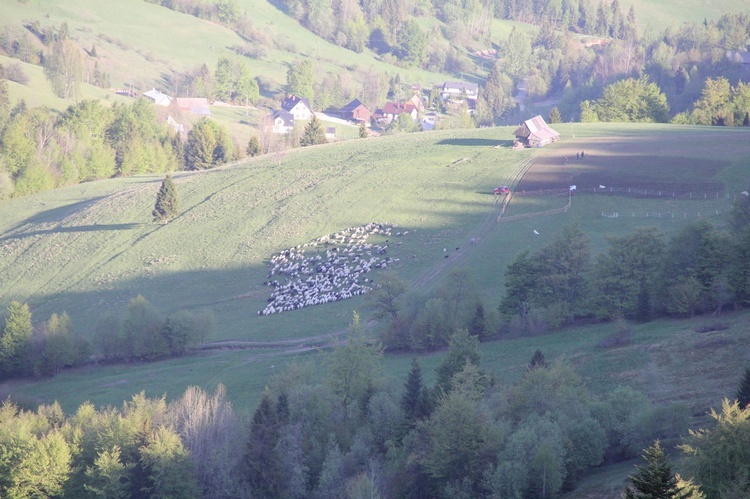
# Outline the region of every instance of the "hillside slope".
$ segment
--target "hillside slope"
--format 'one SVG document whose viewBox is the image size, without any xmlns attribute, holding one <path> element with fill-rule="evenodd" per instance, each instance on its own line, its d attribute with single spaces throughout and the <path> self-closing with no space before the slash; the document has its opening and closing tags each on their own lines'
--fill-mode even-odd
<svg viewBox="0 0 750 499">
<path fill-rule="evenodd" d="M 669 233 L 702 213 L 720 222 L 729 208 L 730 198 L 746 180 L 746 159 L 750 154 L 749 130 L 741 128 L 732 129 L 659 125 L 577 125 L 561 125 L 564 140 L 541 150 L 511 151 L 512 128 L 436 132 L 351 141 L 261 157 L 212 171 L 175 174 L 182 215 L 165 225 L 152 223 L 150 215 L 161 177 L 145 176 L 88 183 L 4 202 L 0 230 L 0 307 L 14 300 L 29 301 L 38 321 L 65 310 L 88 336 L 103 313 L 123 311 L 128 301 L 140 293 L 165 313 L 184 308 L 213 310 L 219 323 L 216 339 L 264 340 L 302 337 L 343 329 L 350 320 L 351 310 L 363 307 L 362 297 L 266 317 L 257 316 L 269 299 L 268 261 L 274 254 L 341 230 L 373 222 L 394 224 L 410 234 L 390 241 L 388 256 L 400 259 L 398 275 L 427 289 L 440 283 L 439 270 L 449 262 L 469 268 L 488 305 L 493 307 L 502 292 L 504 266 L 524 247 L 536 248 L 552 239 L 564 221 L 578 220 L 591 239 L 594 253 L 605 247 L 607 235 L 623 234 L 641 225 L 655 225 Z M 500 224 L 493 223 L 500 209 L 491 189 L 500 184 L 515 184 L 531 159 L 535 164 L 524 178 L 551 178 L 547 185 L 565 189 L 580 180 L 582 188 L 567 214 L 527 218 Z M 709 186 L 713 191 L 709 199 L 641 199 L 625 196 L 586 195 L 583 188 L 616 182 L 663 189 L 665 173 L 676 178 L 690 178 L 689 187 Z M 567 199 L 553 196 L 513 197 L 507 216 L 562 207 Z M 563 161 L 582 148 L 587 151 L 587 162 L 568 166 Z M 643 219 L 635 213 L 679 212 L 678 218 Z M 601 216 L 604 211 L 632 212 L 633 217 L 613 219 Z M 734 144 L 731 150 L 722 149 L 725 142 Z"/>
</svg>

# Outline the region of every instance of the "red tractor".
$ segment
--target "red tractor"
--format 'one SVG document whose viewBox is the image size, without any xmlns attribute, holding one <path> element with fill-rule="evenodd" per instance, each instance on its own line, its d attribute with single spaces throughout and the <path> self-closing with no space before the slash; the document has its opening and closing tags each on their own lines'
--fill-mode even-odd
<svg viewBox="0 0 750 499">
<path fill-rule="evenodd" d="M 500 186 L 493 189 L 493 194 L 498 194 L 503 195 L 511 193 L 509 187 L 505 186 Z"/>
</svg>

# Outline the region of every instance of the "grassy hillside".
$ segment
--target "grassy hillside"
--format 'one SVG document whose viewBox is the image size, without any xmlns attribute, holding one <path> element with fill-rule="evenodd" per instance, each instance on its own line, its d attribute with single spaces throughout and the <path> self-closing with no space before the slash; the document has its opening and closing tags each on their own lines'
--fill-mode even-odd
<svg viewBox="0 0 750 499">
<path fill-rule="evenodd" d="M 705 20 L 717 20 L 722 14 L 747 12 L 747 3 L 743 0 L 729 0 L 721 2 L 714 2 L 702 0 L 666 0 L 662 1 L 646 0 L 630 0 L 620 3 L 624 13 L 633 5 L 635 9 L 638 21 L 644 28 L 649 27 L 653 29 L 660 30 L 670 25 L 677 25 L 685 21 L 701 22 Z"/>
<path fill-rule="evenodd" d="M 501 295 L 505 264 L 525 247 L 537 248 L 553 238 L 561 223 L 576 219 L 590 236 L 595 253 L 604 247 L 606 235 L 624 234 L 641 225 L 657 225 L 668 232 L 702 213 L 720 220 L 731 202 L 725 197 L 702 200 L 613 196 L 584 192 L 587 186 L 631 187 L 625 183 L 662 187 L 665 171 L 676 178 L 689 179 L 688 187 L 710 186 L 713 193 L 726 186 L 729 196 L 741 190 L 750 144 L 747 129 L 685 128 L 666 126 L 561 125 L 565 140 L 541 150 L 511 151 L 511 128 L 439 132 L 351 141 L 273 155 L 210 171 L 175 175 L 182 214 L 167 225 L 150 223 L 150 214 L 161 177 L 145 176 L 94 182 L 4 202 L 0 231 L 0 307 L 14 299 L 30 302 L 38 320 L 65 309 L 87 335 L 103 312 L 124 310 L 129 299 L 141 293 L 165 313 L 184 308 L 213 310 L 219 322 L 216 339 L 275 340 L 325 333 L 346 327 L 353 309 L 363 308 L 363 297 L 268 317 L 256 316 L 268 299 L 267 262 L 273 254 L 333 232 L 374 221 L 396 224 L 411 233 L 390 246 L 389 256 L 402 259 L 398 273 L 429 288 L 440 282 L 429 273 L 450 263 L 470 268 L 489 304 Z M 582 185 L 569 213 L 494 224 L 499 208 L 491 191 L 494 186 L 516 182 L 519 169 L 533 157 L 535 162 L 519 186 L 538 185 L 527 179 L 547 178 L 549 185 L 565 188 L 572 182 Z M 514 197 L 506 215 L 541 211 L 565 205 L 567 197 Z M 562 163 L 579 148 L 587 150 L 586 162 Z M 678 218 L 645 218 L 645 213 L 679 213 Z M 615 211 L 633 215 L 616 218 L 601 216 Z M 444 261 L 443 249 L 451 249 L 453 259 Z M 735 144 L 729 152 L 722 149 L 725 143 Z M 480 244 L 467 244 L 473 236 Z"/>
<path fill-rule="evenodd" d="M 141 293 L 165 313 L 184 308 L 213 310 L 219 322 L 215 340 L 288 341 L 284 344 L 239 350 L 208 350 L 196 356 L 154 363 L 88 367 L 66 372 L 50 380 L 23 380 L 5 384 L 2 389 L 27 404 L 59 400 L 68 412 L 87 399 L 98 405 L 115 404 L 144 389 L 149 396 L 178 397 L 189 384 L 211 389 L 222 382 L 239 410 L 251 411 L 269 378 L 292 362 L 311 363 L 311 376 L 322 376 L 325 359 L 314 346 L 329 343 L 332 334 L 345 329 L 355 309 L 367 316 L 363 297 L 265 317 L 256 314 L 267 302 L 267 262 L 272 254 L 342 229 L 375 221 L 393 223 L 410 234 L 391 241 L 389 255 L 402 260 L 395 272 L 427 293 L 452 267 L 468 268 L 487 307 L 494 307 L 502 294 L 505 266 L 522 248 L 537 249 L 551 240 L 565 223 L 576 221 L 591 240 L 593 253 L 605 249 L 607 235 L 623 235 L 640 226 L 657 226 L 669 234 L 700 215 L 721 222 L 733 196 L 747 187 L 750 129 L 658 125 L 560 124 L 563 140 L 543 149 L 511 151 L 512 128 L 434 132 L 350 141 L 262 157 L 210 171 L 175 174 L 182 215 L 165 225 L 150 223 L 150 214 L 161 177 L 145 176 L 88 183 L 2 203 L 0 222 L 0 307 L 15 299 L 29 302 L 37 321 L 66 309 L 77 329 L 88 335 L 102 313 L 124 311 L 128 300 Z M 695 327 L 717 320 L 657 321 L 635 327 L 631 345 L 603 348 L 603 340 L 614 332 L 614 324 L 579 327 L 547 335 L 482 344 L 483 362 L 502 384 L 519 378 L 536 347 L 550 359 L 569 358 L 593 390 L 603 394 L 622 383 L 646 392 L 655 403 L 683 402 L 699 425 L 707 409 L 733 393 L 742 368 L 748 363 L 750 313 L 722 317 L 726 330 L 700 334 Z M 536 213 L 565 206 L 568 196 L 518 196 L 520 190 L 566 188 L 572 183 L 578 185 L 569 212 L 545 216 Z M 402 383 L 412 356 L 392 355 L 385 357 L 384 383 Z M 513 186 L 515 193 L 505 213 L 508 221 L 496 223 L 501 206 L 490 192 L 499 183 Z M 624 468 L 589 483 L 592 497 L 605 497 L 607 488 L 631 471 Z M 662 198 L 603 193 L 599 186 L 664 189 Z M 429 382 L 443 353 L 419 358 Z M 665 191 L 705 193 L 704 199 L 670 197 Z M 573 159 L 579 150 L 586 150 L 586 160 Z"/>
<path fill-rule="evenodd" d="M 95 44 L 101 69 L 110 73 L 113 86 L 120 87 L 132 85 L 143 91 L 152 87 L 163 88 L 166 80 L 177 71 L 185 71 L 205 62 L 213 70 L 219 57 L 235 55 L 229 47 L 245 43 L 239 36 L 226 27 L 140 0 L 126 0 L 113 3 L 93 0 L 79 0 L 75 2 L 60 0 L 30 0 L 26 2 L 9 1 L 0 3 L 0 18 L 3 24 L 9 23 L 19 26 L 22 22 L 36 20 L 43 26 L 57 25 L 67 21 L 73 40 L 82 48 L 89 49 Z M 381 72 L 400 73 L 405 80 L 427 84 L 444 80 L 446 76 L 415 69 L 398 68 L 382 62 L 370 51 L 359 54 L 332 44 L 314 35 L 268 2 L 253 0 L 240 2 L 258 29 L 272 38 L 281 49 L 270 50 L 267 57 L 262 60 L 248 60 L 253 75 L 266 77 L 280 84 L 285 84 L 287 64 L 298 59 L 311 58 L 318 73 L 352 71 L 356 68 L 367 69 L 371 67 Z"/>
</svg>

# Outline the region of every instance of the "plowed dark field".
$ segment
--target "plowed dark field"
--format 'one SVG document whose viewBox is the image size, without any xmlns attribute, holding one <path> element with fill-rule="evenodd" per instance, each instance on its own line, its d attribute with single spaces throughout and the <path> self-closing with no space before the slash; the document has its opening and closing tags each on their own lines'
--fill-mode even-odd
<svg viewBox="0 0 750 499">
<path fill-rule="evenodd" d="M 679 193 L 717 193 L 729 188 L 719 177 L 719 173 L 736 162 L 737 158 L 750 153 L 750 132 L 746 132 L 733 144 L 718 143 L 709 126 L 704 130 L 693 128 L 681 134 L 659 134 L 654 137 L 638 132 L 624 133 L 620 130 L 611 136 L 599 137 L 565 137 L 559 142 L 546 147 L 517 186 L 518 191 L 530 191 L 542 189 L 566 189 L 571 185 L 586 189 L 602 186 L 610 187 L 672 191 Z M 731 149 L 732 154 L 728 155 L 726 149 Z"/>
</svg>

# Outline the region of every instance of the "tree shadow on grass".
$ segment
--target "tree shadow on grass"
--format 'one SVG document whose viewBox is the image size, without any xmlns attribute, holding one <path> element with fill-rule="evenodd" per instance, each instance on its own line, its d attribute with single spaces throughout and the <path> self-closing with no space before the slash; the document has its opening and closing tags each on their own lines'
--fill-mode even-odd
<svg viewBox="0 0 750 499">
<path fill-rule="evenodd" d="M 20 239 L 32 236 L 43 235 L 58 233 L 81 232 L 104 231 L 130 230 L 145 224 L 139 223 L 126 223 L 124 224 L 98 224 L 78 226 L 58 227 L 51 229 L 21 232 L 3 237 L 0 237 L 0 242 L 15 239 Z"/>
<path fill-rule="evenodd" d="M 501 140 L 478 138 L 452 138 L 450 139 L 444 139 L 438 142 L 439 145 L 469 146 L 480 147 L 512 147 L 513 143 L 513 140 Z"/>
</svg>

